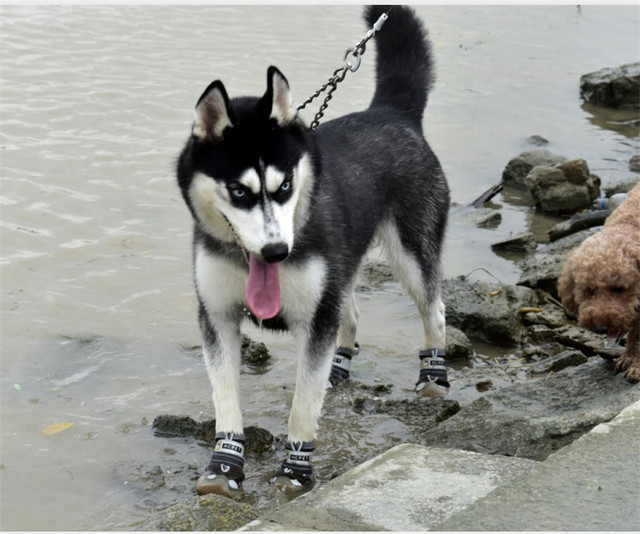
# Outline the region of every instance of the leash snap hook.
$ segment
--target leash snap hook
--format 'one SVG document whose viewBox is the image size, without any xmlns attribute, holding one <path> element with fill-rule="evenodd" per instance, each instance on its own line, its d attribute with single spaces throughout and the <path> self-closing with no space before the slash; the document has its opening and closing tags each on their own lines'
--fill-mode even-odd
<svg viewBox="0 0 640 534">
<path fill-rule="evenodd" d="M 361 56 L 364 51 L 364 46 L 360 47 L 353 46 L 347 49 L 344 54 L 343 58 L 344 66 L 352 72 L 355 72 L 359 68 L 361 61 Z M 355 60 L 355 64 L 347 60 L 350 55 L 356 58 Z"/>
</svg>

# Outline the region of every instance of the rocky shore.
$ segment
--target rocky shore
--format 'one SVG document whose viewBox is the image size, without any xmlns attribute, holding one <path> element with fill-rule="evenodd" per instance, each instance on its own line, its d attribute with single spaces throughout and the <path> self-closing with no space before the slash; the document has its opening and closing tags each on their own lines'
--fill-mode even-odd
<svg viewBox="0 0 640 534">
<path fill-rule="evenodd" d="M 595 222 L 574 233 L 571 229 L 558 239 L 539 240 L 527 229 L 491 246 L 496 254 L 516 254 L 521 276 L 517 284 L 509 285 L 498 281 L 482 282 L 466 277 L 445 280 L 443 287 L 447 324 L 447 354 L 450 362 L 468 362 L 454 373 L 454 382 L 477 390 L 476 398 L 467 404 L 449 399 L 426 401 L 413 398 L 392 398 L 387 384 L 365 385 L 354 381 L 341 387 L 340 394 L 327 396 L 330 410 L 341 411 L 336 417 L 379 417 L 387 427 L 399 431 L 383 443 L 368 444 L 365 452 L 354 445 L 352 452 L 318 458 L 316 467 L 321 487 L 363 461 L 374 458 L 402 443 L 424 447 L 519 459 L 525 471 L 554 455 L 597 427 L 613 420 L 620 412 L 640 399 L 640 386 L 614 374 L 612 362 L 623 350 L 623 346 L 607 344 L 606 338 L 579 327 L 558 302 L 557 281 L 567 253 L 599 228 Z M 602 188 L 602 179 L 592 174 L 585 159 L 564 157 L 541 147 L 516 155 L 505 167 L 501 186 L 526 191 L 538 211 L 569 220 L 578 212 L 593 210 L 599 198 L 630 190 L 638 181 L 639 162 L 631 160 L 629 181 Z M 133 526 L 139 530 L 235 530 L 288 501 L 282 497 L 260 502 L 237 502 L 217 496 L 196 497 L 192 488 L 200 466 L 175 462 L 171 467 L 171 478 L 164 476 L 167 466 L 138 466 L 139 484 L 172 493 L 146 523 Z M 207 448 L 213 445 L 214 422 L 199 422 L 177 415 L 158 415 L 152 427 L 157 438 L 191 440 Z M 280 459 L 283 436 L 274 436 L 264 428 L 248 427 L 247 433 L 247 463 L 252 466 L 275 466 Z M 364 266 L 359 292 L 380 288 L 394 278 L 385 263 L 371 262 Z M 477 227 L 487 228 L 500 223 L 500 212 L 488 204 L 464 213 Z M 257 367 L 267 364 L 270 356 L 265 346 L 246 339 L 243 346 L 245 363 Z M 495 346 L 501 357 L 489 356 L 473 348 L 479 343 Z M 582 95 L 604 95 L 607 91 L 585 88 Z M 624 72 L 637 77 L 636 70 L 626 66 Z"/>
</svg>

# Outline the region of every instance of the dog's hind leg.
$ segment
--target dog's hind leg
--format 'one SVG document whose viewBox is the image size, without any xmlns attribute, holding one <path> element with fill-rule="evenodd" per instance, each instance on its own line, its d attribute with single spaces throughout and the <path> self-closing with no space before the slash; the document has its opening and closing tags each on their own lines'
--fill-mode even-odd
<svg viewBox="0 0 640 534">
<path fill-rule="evenodd" d="M 199 478 L 196 484 L 196 489 L 199 494 L 216 493 L 231 497 L 240 494 L 244 475 L 244 439 L 239 388 L 241 341 L 238 323 L 229 321 L 221 321 L 214 327 L 203 306 L 200 307 L 200 322 L 203 339 L 203 350 L 206 367 L 213 391 L 212 395 L 216 418 L 216 442 L 214 452 L 204 475 Z"/>
<path fill-rule="evenodd" d="M 337 347 L 334 354 L 332 366 L 327 386 L 329 388 L 334 387 L 350 379 L 350 366 L 352 357 L 356 355 L 359 351 L 359 347 L 356 341 L 356 333 L 360 314 L 357 305 L 355 291 L 355 285 L 357 280 L 357 276 L 355 276 L 345 300 L 343 313 L 337 338 Z"/>
<path fill-rule="evenodd" d="M 440 281 L 440 247 L 436 241 L 425 241 L 425 237 L 412 232 L 399 233 L 395 224 L 387 224 L 379 234 L 388 260 L 399 281 L 415 304 L 421 317 L 424 330 L 424 346 L 419 352 L 420 364 L 420 373 L 415 392 L 424 397 L 439 397 L 448 395 L 449 385 L 445 363 L 446 328 L 445 323 L 445 308 L 441 298 Z"/>
</svg>

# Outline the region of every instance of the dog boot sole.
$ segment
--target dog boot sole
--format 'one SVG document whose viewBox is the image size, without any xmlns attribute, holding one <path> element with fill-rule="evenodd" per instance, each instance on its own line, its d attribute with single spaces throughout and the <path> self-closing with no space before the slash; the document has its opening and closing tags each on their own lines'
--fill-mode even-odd
<svg viewBox="0 0 640 534">
<path fill-rule="evenodd" d="M 214 494 L 222 495 L 229 498 L 235 499 L 241 497 L 243 493 L 242 487 L 235 488 L 234 485 L 238 485 L 235 481 L 231 481 L 223 475 L 202 475 L 196 483 L 196 490 L 199 495 Z"/>
<path fill-rule="evenodd" d="M 428 398 L 442 398 L 448 396 L 449 392 L 449 388 L 444 386 L 439 385 L 433 382 L 421 382 L 416 388 L 416 393 L 419 397 Z"/>
<path fill-rule="evenodd" d="M 286 476 L 282 475 L 274 478 L 272 482 L 279 490 L 284 492 L 288 494 L 296 495 L 301 494 L 309 490 L 314 486 L 314 482 L 309 482 L 302 484 L 298 480 L 290 478 Z"/>
</svg>

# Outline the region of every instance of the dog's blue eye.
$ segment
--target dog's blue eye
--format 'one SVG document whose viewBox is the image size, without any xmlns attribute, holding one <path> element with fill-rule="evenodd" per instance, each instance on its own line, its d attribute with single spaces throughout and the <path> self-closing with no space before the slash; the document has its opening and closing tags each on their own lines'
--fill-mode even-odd
<svg viewBox="0 0 640 534">
<path fill-rule="evenodd" d="M 281 192 L 287 192 L 291 189 L 292 183 L 291 185 L 291 181 L 287 180 L 288 181 L 285 181 L 281 184 L 280 189 Z"/>
<path fill-rule="evenodd" d="M 244 189 L 238 188 L 234 188 L 232 189 L 231 190 L 231 195 L 235 198 L 240 199 L 246 196 L 246 192 Z"/>
</svg>

